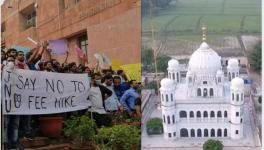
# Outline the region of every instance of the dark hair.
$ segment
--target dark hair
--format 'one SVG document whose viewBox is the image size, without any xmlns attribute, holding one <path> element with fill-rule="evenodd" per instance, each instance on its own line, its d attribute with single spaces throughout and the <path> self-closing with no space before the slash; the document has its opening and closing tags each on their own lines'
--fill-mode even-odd
<svg viewBox="0 0 264 150">
<path fill-rule="evenodd" d="M 45 63 L 44 61 L 44 66 L 45 68 L 48 63 L 49 63 L 53 64 L 52 63 L 51 61 L 46 61 Z"/>
<path fill-rule="evenodd" d="M 17 50 L 13 48 L 9 48 L 11 49 L 8 49 L 6 53 L 10 53 L 12 51 L 16 51 L 17 53 Z"/>
<path fill-rule="evenodd" d="M 119 75 L 123 73 L 123 70 L 118 70 L 117 73 Z"/>
<path fill-rule="evenodd" d="M 134 81 L 137 81 L 135 80 L 130 80 L 129 84 L 131 84 L 129 85 L 133 84 Z"/>
<path fill-rule="evenodd" d="M 105 80 L 112 79 L 114 78 L 110 75 L 108 75 L 104 76 L 104 78 Z"/>
<path fill-rule="evenodd" d="M 72 62 L 68 64 L 68 67 L 71 68 L 75 65 L 77 64 L 74 62 Z"/>
<path fill-rule="evenodd" d="M 114 81 L 116 79 L 120 80 L 122 79 L 118 76 L 114 76 L 113 79 Z"/>
<path fill-rule="evenodd" d="M 17 51 L 17 53 L 23 53 L 24 55 L 24 52 L 22 51 Z"/>
<path fill-rule="evenodd" d="M 33 54 L 31 51 L 26 53 L 26 58 L 25 56 L 26 60 L 29 60 L 31 55 Z"/>
<path fill-rule="evenodd" d="M 101 76 L 101 74 L 99 73 L 94 73 L 91 75 L 91 79 L 95 79 L 95 76 Z"/>
</svg>

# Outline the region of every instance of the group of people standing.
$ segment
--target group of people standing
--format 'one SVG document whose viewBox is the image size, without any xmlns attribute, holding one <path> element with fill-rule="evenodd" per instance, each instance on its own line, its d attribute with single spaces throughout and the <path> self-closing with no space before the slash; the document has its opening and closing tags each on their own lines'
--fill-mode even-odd
<svg viewBox="0 0 264 150">
<path fill-rule="evenodd" d="M 123 70 L 113 71 L 111 68 L 103 70 L 96 68 L 90 68 L 82 64 L 77 65 L 77 63 L 73 62 L 67 63 L 67 59 L 62 63 L 51 57 L 50 52 L 51 51 L 48 47 L 48 42 L 44 41 L 41 45 L 25 54 L 23 51 L 17 51 L 16 49 L 12 48 L 5 50 L 1 50 L 1 71 L 13 63 L 14 69 L 26 69 L 36 71 L 43 71 L 59 73 L 80 73 L 87 74 L 88 79 L 91 81 L 89 92 L 87 99 L 91 104 L 91 107 L 84 110 L 78 110 L 78 114 L 84 115 L 88 112 L 92 113 L 98 127 L 99 126 L 108 126 L 111 122 L 111 115 L 119 113 L 124 113 L 131 117 L 135 114 L 141 115 L 140 110 L 136 109 L 136 105 L 140 105 L 141 98 L 140 97 L 140 84 L 134 80 L 128 81 L 124 71 Z M 23 149 L 23 146 L 19 142 L 19 136 L 29 139 L 32 139 L 32 126 L 31 128 L 32 119 L 32 115 L 4 115 L 4 145 L 5 149 Z M 73 112 L 70 112 L 63 116 L 68 117 Z M 48 59 L 43 59 L 43 55 L 48 55 Z"/>
</svg>

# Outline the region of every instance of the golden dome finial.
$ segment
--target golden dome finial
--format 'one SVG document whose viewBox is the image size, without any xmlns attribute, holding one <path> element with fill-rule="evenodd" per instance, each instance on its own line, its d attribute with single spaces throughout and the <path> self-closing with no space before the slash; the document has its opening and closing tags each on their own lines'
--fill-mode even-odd
<svg viewBox="0 0 264 150">
<path fill-rule="evenodd" d="M 202 37 L 203 35 L 202 40 L 204 43 L 206 40 L 207 34 L 206 36 L 207 29 L 204 24 L 202 27 L 202 33 L 203 31 Z"/>
</svg>

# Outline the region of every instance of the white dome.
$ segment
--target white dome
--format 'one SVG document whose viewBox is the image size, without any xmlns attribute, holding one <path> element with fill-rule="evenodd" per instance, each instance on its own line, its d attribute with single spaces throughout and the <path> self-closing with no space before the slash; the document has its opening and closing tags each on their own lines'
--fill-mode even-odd
<svg viewBox="0 0 264 150">
<path fill-rule="evenodd" d="M 169 60 L 168 64 L 168 68 L 173 69 L 179 68 L 178 67 L 179 63 L 176 59 L 172 59 L 170 60 Z"/>
<path fill-rule="evenodd" d="M 239 63 L 237 59 L 232 58 L 228 60 L 228 67 L 238 67 Z"/>
<path fill-rule="evenodd" d="M 207 43 L 203 42 L 200 46 L 191 56 L 189 62 L 189 69 L 197 75 L 197 73 L 200 74 L 210 75 L 215 76 L 217 71 L 217 70 L 221 69 L 221 59 L 219 55 L 213 50 L 209 47 Z"/>
<path fill-rule="evenodd" d="M 244 80 L 241 78 L 237 77 L 231 80 L 231 87 L 236 88 L 243 88 L 244 86 Z"/>
<path fill-rule="evenodd" d="M 162 79 L 160 83 L 162 88 L 173 88 L 174 86 L 174 81 L 168 78 L 163 78 L 165 79 Z"/>
</svg>

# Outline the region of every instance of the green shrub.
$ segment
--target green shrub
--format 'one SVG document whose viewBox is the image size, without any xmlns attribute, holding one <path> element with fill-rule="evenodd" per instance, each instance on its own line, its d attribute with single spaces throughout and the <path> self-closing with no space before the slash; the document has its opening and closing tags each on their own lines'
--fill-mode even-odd
<svg viewBox="0 0 264 150">
<path fill-rule="evenodd" d="M 223 145 L 221 141 L 217 140 L 210 139 L 206 141 L 203 145 L 203 150 L 222 150 L 223 149 Z"/>
<path fill-rule="evenodd" d="M 137 128 L 136 127 L 127 125 L 128 126 L 120 125 L 115 125 L 112 127 L 103 127 L 98 130 L 98 135 L 97 133 L 98 138 L 101 142 L 101 146 L 107 149 L 118 150 L 130 150 L 134 147 L 139 147 L 140 143 L 140 130 Z"/>
<path fill-rule="evenodd" d="M 158 118 L 153 118 L 149 120 L 148 121 L 146 127 L 147 125 L 147 134 L 149 135 L 162 134 L 163 132 L 163 128 L 162 119 Z"/>
<path fill-rule="evenodd" d="M 73 116 L 71 116 L 71 118 L 65 121 L 64 133 L 65 135 L 73 140 L 73 144 L 80 147 L 89 146 L 93 146 L 96 142 L 96 125 L 95 121 L 87 116 L 84 115 L 79 117 Z"/>
</svg>

